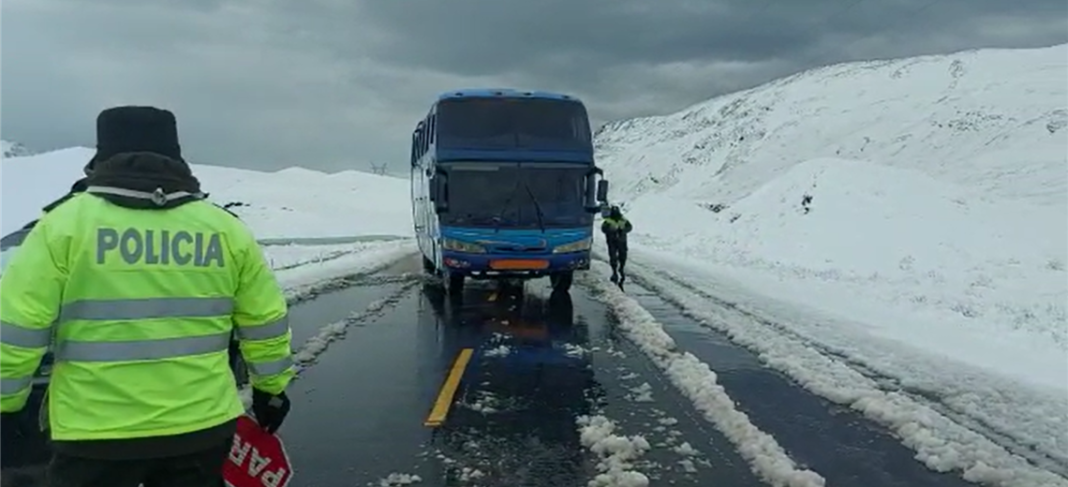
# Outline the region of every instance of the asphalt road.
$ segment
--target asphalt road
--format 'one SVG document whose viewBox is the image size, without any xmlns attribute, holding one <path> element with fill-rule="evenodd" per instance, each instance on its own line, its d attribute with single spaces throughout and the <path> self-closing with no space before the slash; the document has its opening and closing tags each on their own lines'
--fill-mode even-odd
<svg viewBox="0 0 1068 487">
<path fill-rule="evenodd" d="M 298 326 L 337 322 L 356 312 L 344 339 L 334 342 L 291 388 L 295 404 L 283 434 L 297 470 L 294 487 L 325 485 L 380 485 L 381 480 L 417 474 L 420 486 L 584 486 L 597 472 L 598 457 L 581 444 L 576 419 L 584 415 L 601 414 L 618 423 L 618 435 L 643 435 L 652 448 L 635 463 L 635 469 L 649 476 L 654 486 L 762 485 L 730 443 L 704 419 L 639 349 L 616 333 L 614 317 L 582 288 L 574 289 L 569 298 L 547 297 L 531 282 L 525 295 L 484 284 L 469 285 L 462 303 L 452 303 L 414 276 L 379 286 L 358 286 L 323 296 L 292 311 Z M 793 458 L 828 478 L 828 485 L 904 487 L 970 485 L 955 475 L 932 472 L 913 459 L 913 453 L 887 432 L 853 412 L 812 395 L 778 373 L 762 366 L 756 356 L 687 318 L 653 294 L 632 283 L 627 289 L 662 323 L 680 346 L 711 366 L 725 389 L 757 426 L 776 437 Z M 459 357 L 470 355 L 452 401 L 441 397 Z M 388 270 L 386 274 L 416 276 L 418 263 L 410 261 Z M 437 403 L 451 404 L 441 424 L 426 425 Z M 677 448 L 687 443 L 694 448 L 688 454 Z M 360 313 L 368 307 L 380 308 L 376 314 Z M 305 329 L 298 342 L 316 331 Z"/>
<path fill-rule="evenodd" d="M 344 339 L 332 343 L 290 389 L 295 405 L 282 433 L 296 470 L 293 486 L 342 485 L 379 485 L 381 480 L 417 474 L 421 486 L 584 486 L 597 472 L 597 457 L 581 444 L 576 420 L 581 416 L 600 413 L 619 423 L 619 435 L 643 435 L 653 447 L 636 465 L 659 485 L 760 485 L 742 459 L 711 426 L 693 414 L 686 400 L 660 378 L 646 359 L 613 334 L 607 308 L 576 290 L 571 298 L 541 297 L 538 292 L 518 293 L 485 285 L 470 285 L 461 304 L 448 301 L 433 287 L 413 278 L 375 287 L 353 287 L 293 308 L 293 323 L 334 323 L 383 299 L 389 303 L 380 313 L 351 322 Z M 442 392 L 459 358 L 469 357 L 452 401 Z M 671 449 L 686 442 L 698 447 L 702 454 L 691 458 Z M 438 404 L 450 405 L 442 422 L 436 425 L 432 413 Z M 297 342 L 315 334 L 315 330 L 295 331 Z M 418 264 L 407 263 L 390 271 L 399 274 Z"/>
<path fill-rule="evenodd" d="M 289 390 L 294 408 L 281 431 L 296 472 L 290 487 L 403 485 L 418 475 L 416 486 L 584 487 L 599 471 L 600 457 L 582 445 L 576 421 L 584 415 L 603 415 L 618 424 L 617 435 L 643 435 L 651 448 L 635 462 L 635 469 L 651 477 L 651 486 L 763 486 L 730 442 L 703 418 L 640 350 L 617 333 L 613 315 L 582 288 L 573 289 L 570 297 L 548 297 L 538 290 L 544 283 L 530 283 L 525 294 L 484 284 L 470 284 L 461 302 L 451 302 L 418 276 L 419 261 L 410 258 L 375 276 L 352 279 L 348 286 L 291 307 L 296 347 L 326 331 L 343 332 L 316 354 L 304 354 L 305 368 Z M 813 396 L 779 374 L 763 367 L 757 357 L 706 328 L 700 327 L 653 294 L 632 283 L 628 289 L 665 327 L 680 346 L 711 366 L 725 390 L 758 427 L 775 437 L 794 459 L 825 476 L 830 486 L 912 487 L 969 485 L 954 475 L 931 472 L 912 459 L 913 454 L 889 434 L 852 412 Z M 4 456 L 11 455 L 6 438 Z"/>
</svg>

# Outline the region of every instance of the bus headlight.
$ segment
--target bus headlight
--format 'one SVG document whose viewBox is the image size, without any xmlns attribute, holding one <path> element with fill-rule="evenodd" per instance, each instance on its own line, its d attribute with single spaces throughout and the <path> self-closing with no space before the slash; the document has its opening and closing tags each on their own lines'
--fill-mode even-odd
<svg viewBox="0 0 1068 487">
<path fill-rule="evenodd" d="M 586 251 L 590 249 L 592 245 L 592 237 L 589 237 L 582 240 L 558 246 L 553 249 L 553 253 L 568 253 Z"/>
<path fill-rule="evenodd" d="M 442 248 L 446 250 L 465 253 L 485 253 L 486 249 L 482 246 L 477 244 L 465 242 L 448 238 L 442 238 Z"/>
</svg>

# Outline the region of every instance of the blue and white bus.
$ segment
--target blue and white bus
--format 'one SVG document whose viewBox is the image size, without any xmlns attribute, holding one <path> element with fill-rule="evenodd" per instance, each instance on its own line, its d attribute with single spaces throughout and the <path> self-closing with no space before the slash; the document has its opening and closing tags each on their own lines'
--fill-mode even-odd
<svg viewBox="0 0 1068 487">
<path fill-rule="evenodd" d="M 594 216 L 607 200 L 608 184 L 595 162 L 588 112 L 580 100 L 563 94 L 505 89 L 478 89 L 442 93 L 412 134 L 411 189 L 415 229 L 425 271 L 440 276 L 449 295 L 461 296 L 465 279 L 529 279 L 548 276 L 555 291 L 568 292 L 575 272 L 589 269 Z"/>
</svg>

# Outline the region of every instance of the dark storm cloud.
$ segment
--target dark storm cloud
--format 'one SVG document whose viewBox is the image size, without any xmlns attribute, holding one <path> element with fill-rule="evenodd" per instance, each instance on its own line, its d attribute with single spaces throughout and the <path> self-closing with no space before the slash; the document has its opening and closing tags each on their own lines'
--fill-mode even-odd
<svg viewBox="0 0 1068 487">
<path fill-rule="evenodd" d="M 815 65 L 871 57 L 900 56 L 988 46 L 1036 46 L 1064 42 L 1068 37 L 1064 22 L 1068 8 L 1062 0 L 1038 0 L 1011 2 L 999 0 L 690 0 L 637 1 L 633 0 L 540 0 L 535 2 L 410 0 L 403 2 L 365 1 L 365 12 L 375 24 L 395 33 L 390 43 L 376 46 L 379 58 L 400 65 L 418 65 L 459 74 L 515 73 L 519 79 L 571 88 L 608 104 L 613 116 L 628 114 L 627 99 L 644 97 L 678 107 L 724 91 L 737 89 Z M 676 77 L 655 68 L 674 68 L 682 74 L 695 74 L 693 67 L 707 67 L 707 79 Z M 866 38 L 879 40 L 875 45 L 863 45 Z"/>
<path fill-rule="evenodd" d="M 272 169 L 294 164 L 328 170 L 365 167 L 372 161 L 403 166 L 410 130 L 438 92 L 461 87 L 506 86 L 564 91 L 586 99 L 597 124 L 611 119 L 672 111 L 725 92 L 745 88 L 809 67 L 841 61 L 935 53 L 978 47 L 1027 47 L 1068 42 L 1064 22 L 1068 9 L 1063 0 L 473 0 L 5 0 L 3 5 L 2 136 L 42 148 L 92 143 L 93 117 L 103 107 L 123 103 L 155 103 L 177 112 L 186 149 L 192 159 L 213 163 Z"/>
</svg>

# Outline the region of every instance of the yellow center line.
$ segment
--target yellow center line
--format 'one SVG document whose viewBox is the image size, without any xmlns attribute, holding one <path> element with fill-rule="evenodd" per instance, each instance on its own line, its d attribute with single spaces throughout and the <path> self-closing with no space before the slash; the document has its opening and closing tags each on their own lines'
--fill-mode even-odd
<svg viewBox="0 0 1068 487">
<path fill-rule="evenodd" d="M 450 372 L 443 384 L 438 395 L 433 408 L 424 423 L 425 426 L 432 427 L 440 426 L 444 422 L 453 402 L 454 397 L 466 368 L 469 363 L 473 353 L 473 349 L 466 348 L 461 351 L 456 359 Z"/>
<path fill-rule="evenodd" d="M 493 292 L 487 298 L 489 302 L 495 302 L 498 296 L 497 292 Z"/>
</svg>

